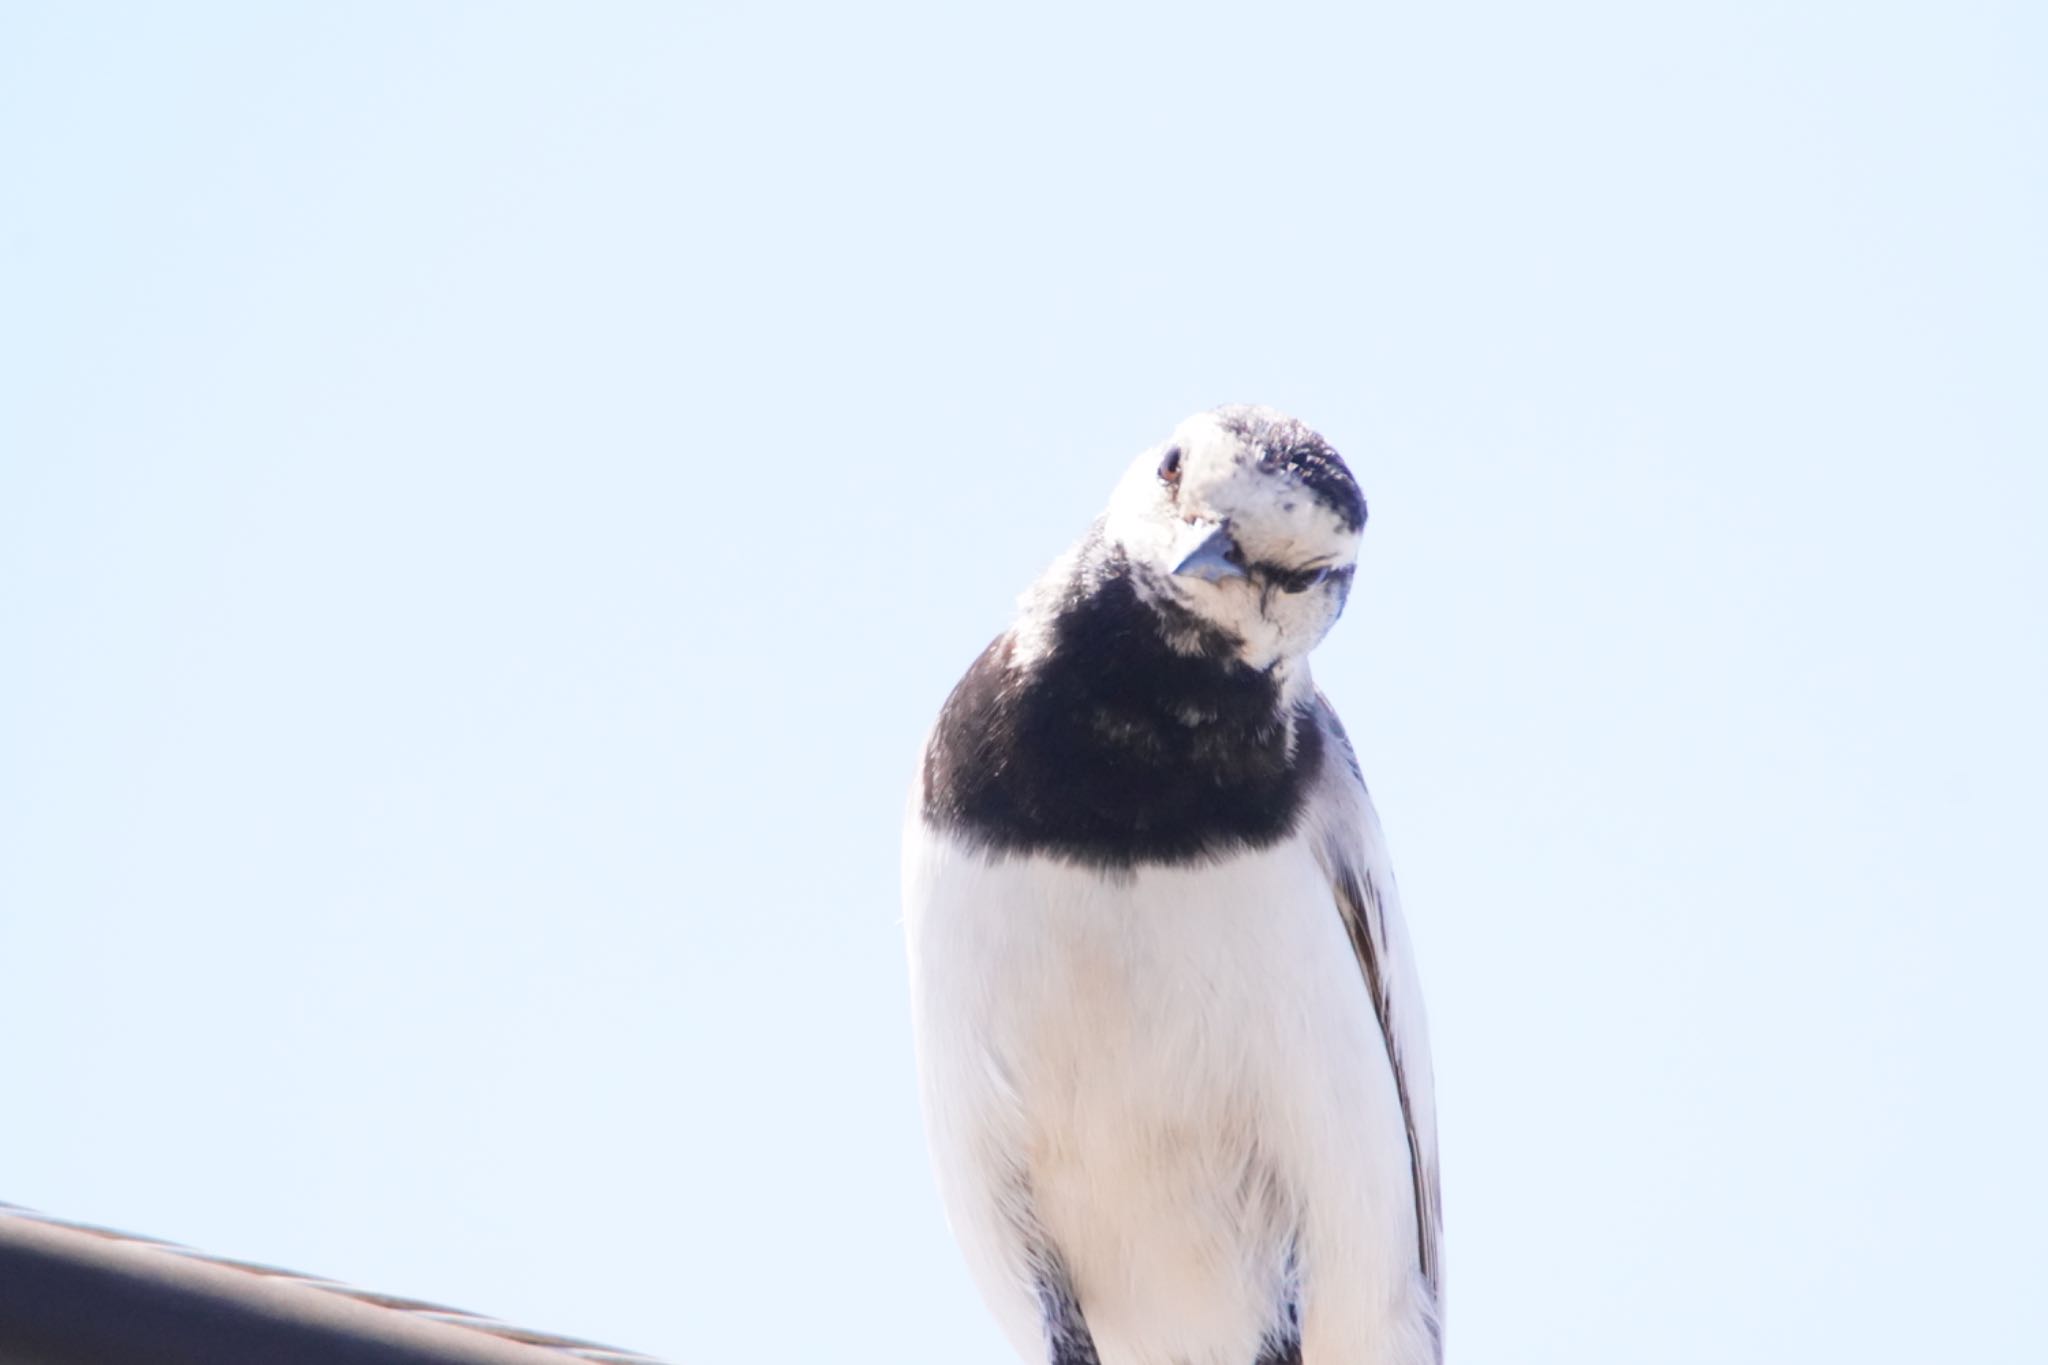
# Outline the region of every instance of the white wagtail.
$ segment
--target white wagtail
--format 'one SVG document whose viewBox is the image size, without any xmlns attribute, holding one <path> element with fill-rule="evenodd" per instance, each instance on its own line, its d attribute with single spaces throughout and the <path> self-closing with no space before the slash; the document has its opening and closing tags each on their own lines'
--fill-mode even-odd
<svg viewBox="0 0 2048 1365">
<path fill-rule="evenodd" d="M 1344 729 L 1311 680 L 1307 656 L 1338 617 L 1350 588 L 1367 506 L 1347 466 L 1318 434 L 1269 408 L 1229 407 L 1191 418 L 1131 467 L 1096 525 L 1025 594 L 1018 619 L 971 667 L 945 704 L 924 753 L 905 838 L 905 896 L 920 1069 L 929 1134 L 948 1217 L 987 1301 L 1021 1354 L 1038 1365 L 1411 1365 L 1439 1360 L 1441 1275 L 1434 1105 L 1422 1003 L 1379 824 Z"/>
</svg>

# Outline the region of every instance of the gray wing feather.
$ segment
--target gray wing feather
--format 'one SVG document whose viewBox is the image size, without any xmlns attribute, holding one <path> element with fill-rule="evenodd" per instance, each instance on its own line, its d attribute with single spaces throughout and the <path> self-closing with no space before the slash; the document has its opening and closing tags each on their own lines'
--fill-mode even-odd
<svg viewBox="0 0 2048 1365">
<path fill-rule="evenodd" d="M 1341 760 L 1327 765 L 1316 805 L 1321 824 L 1319 847 L 1384 1039 L 1405 1126 L 1410 1159 L 1419 1271 L 1433 1296 L 1442 1301 L 1441 1212 L 1435 1109 L 1426 1020 L 1389 861 L 1354 752 L 1331 706 L 1318 694 L 1314 710 L 1325 737 L 1325 752 Z"/>
</svg>

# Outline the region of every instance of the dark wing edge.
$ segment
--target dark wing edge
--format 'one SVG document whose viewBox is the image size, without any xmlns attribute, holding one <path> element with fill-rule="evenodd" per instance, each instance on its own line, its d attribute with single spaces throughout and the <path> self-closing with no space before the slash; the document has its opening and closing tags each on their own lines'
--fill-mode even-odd
<svg viewBox="0 0 2048 1365">
<path fill-rule="evenodd" d="M 1318 807 L 1322 818 L 1321 845 L 1336 900 L 1380 1027 L 1406 1131 L 1416 1224 L 1417 1259 L 1422 1277 L 1440 1309 L 1443 1292 L 1441 1200 L 1434 1095 L 1426 1018 L 1389 861 L 1355 755 L 1332 707 L 1318 695 L 1314 713 L 1325 734 L 1327 751 L 1342 761 L 1328 764 Z"/>
<path fill-rule="evenodd" d="M 1426 1132 L 1418 1119 L 1417 1096 L 1409 1078 L 1419 1070 L 1424 1074 L 1421 1084 L 1427 1085 L 1428 1059 L 1407 1057 L 1395 1017 L 1395 1007 L 1385 967 L 1387 952 L 1383 923 L 1384 910 L 1376 882 L 1369 873 L 1357 877 L 1348 873 L 1339 876 L 1336 888 L 1339 904 L 1388 1048 L 1389 1059 L 1406 1130 L 1417 1223 L 1418 1263 L 1433 1293 L 1441 1294 L 1441 1211 L 1438 1164 L 1433 1132 Z"/>
</svg>

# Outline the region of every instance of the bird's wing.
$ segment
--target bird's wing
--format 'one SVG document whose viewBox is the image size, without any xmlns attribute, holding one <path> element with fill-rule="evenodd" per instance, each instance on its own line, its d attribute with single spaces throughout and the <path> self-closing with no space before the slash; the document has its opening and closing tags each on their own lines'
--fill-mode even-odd
<svg viewBox="0 0 2048 1365">
<path fill-rule="evenodd" d="M 1313 712 L 1323 734 L 1326 762 L 1312 808 L 1319 826 L 1318 850 L 1327 871 L 1381 1029 L 1406 1128 L 1416 1223 L 1417 1264 L 1430 1291 L 1440 1302 L 1442 1293 L 1441 1224 L 1436 1118 L 1427 1024 L 1417 975 L 1387 851 L 1354 753 L 1332 707 L 1318 694 Z"/>
</svg>

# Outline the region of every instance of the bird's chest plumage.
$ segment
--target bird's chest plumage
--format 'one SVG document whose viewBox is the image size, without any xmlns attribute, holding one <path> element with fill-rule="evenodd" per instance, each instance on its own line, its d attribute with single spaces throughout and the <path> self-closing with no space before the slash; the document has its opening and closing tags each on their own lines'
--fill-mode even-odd
<svg viewBox="0 0 2048 1365">
<path fill-rule="evenodd" d="M 1149 866 L 1110 873 L 1037 856 L 993 856 L 945 833 L 914 836 L 908 871 L 924 1073 L 944 1184 L 1013 1190 L 1017 1226 L 995 1232 L 1029 1257 L 1056 1258 L 1082 1298 L 1103 1360 L 1249 1364 L 1287 1310 L 1305 1204 L 1342 1197 L 1319 1185 L 1355 1162 L 1360 1117 L 1391 1102 L 1369 1092 L 1378 1033 L 1322 869 L 1304 838 L 1187 867 Z"/>
<path fill-rule="evenodd" d="M 999 638 L 977 661 L 948 699 L 926 750 L 921 805 L 926 820 L 1001 853 L 1041 853 L 1102 868 L 1206 864 L 1227 853 L 1268 847 L 1292 834 L 1323 757 L 1321 732 L 1303 721 L 1302 698 L 1288 699 L 1285 676 L 1231 658 L 1228 642 L 1160 603 L 1142 601 L 1129 577 L 1113 577 L 1049 622 L 1041 651 L 1024 660 L 1015 635 Z"/>
<path fill-rule="evenodd" d="M 985 1039 L 1041 1112 L 1068 1120 L 1064 1127 L 1169 1128 L 1179 1120 L 1216 1127 L 1217 1108 L 1237 1098 L 1255 1102 L 1285 1033 L 1286 1011 L 1274 1009 L 1298 976 L 1306 939 L 1325 939 L 1341 954 L 1343 946 L 1324 880 L 1304 844 L 1292 841 L 1270 850 L 1232 856 L 1204 868 L 1146 868 L 1113 875 L 1025 856 L 988 864 L 970 854 L 960 860 L 961 916 L 960 963 L 990 987 L 981 1016 Z"/>
</svg>

